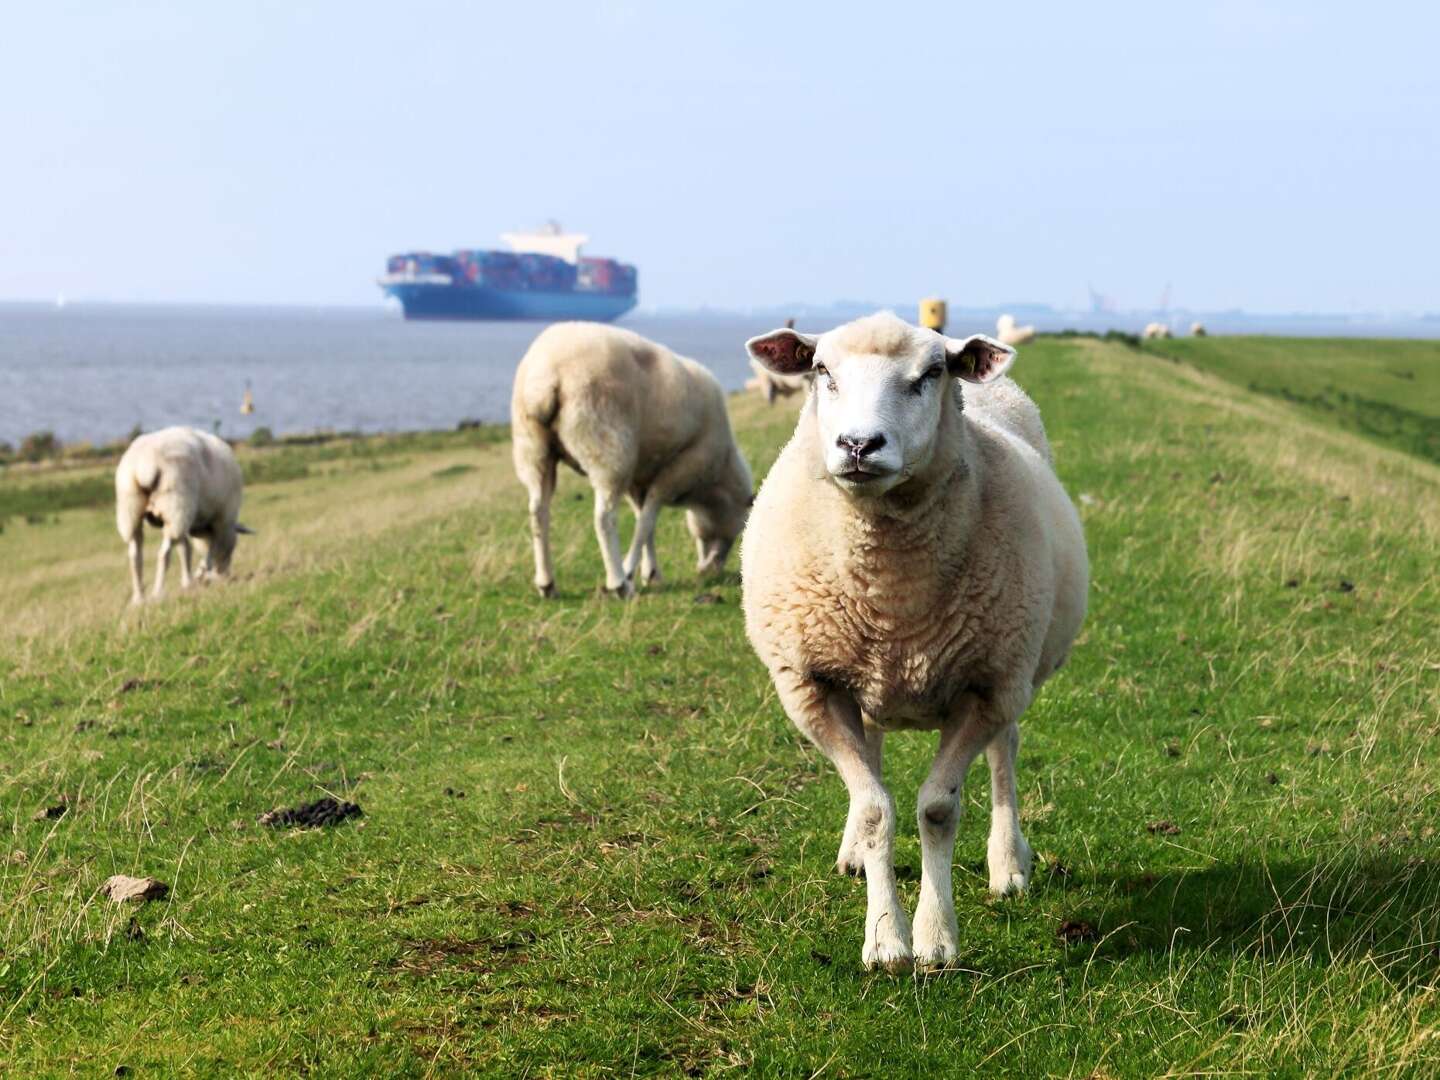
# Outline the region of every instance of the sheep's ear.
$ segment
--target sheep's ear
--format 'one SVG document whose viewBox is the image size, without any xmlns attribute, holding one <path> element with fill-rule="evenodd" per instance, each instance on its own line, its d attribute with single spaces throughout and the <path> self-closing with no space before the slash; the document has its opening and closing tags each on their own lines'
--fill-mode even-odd
<svg viewBox="0 0 1440 1080">
<path fill-rule="evenodd" d="M 977 334 L 964 339 L 946 338 L 946 355 L 948 371 L 953 375 L 974 383 L 985 383 L 1004 374 L 1008 370 L 1016 355 L 1015 349 L 985 335 Z"/>
<path fill-rule="evenodd" d="M 764 367 L 775 373 L 783 375 L 798 375 L 809 371 L 812 367 L 818 338 L 802 334 L 788 328 L 783 328 L 749 340 L 746 344 L 747 353 Z"/>
<path fill-rule="evenodd" d="M 255 531 L 241 523 L 236 522 L 235 533 L 243 535 L 256 535 Z"/>
</svg>

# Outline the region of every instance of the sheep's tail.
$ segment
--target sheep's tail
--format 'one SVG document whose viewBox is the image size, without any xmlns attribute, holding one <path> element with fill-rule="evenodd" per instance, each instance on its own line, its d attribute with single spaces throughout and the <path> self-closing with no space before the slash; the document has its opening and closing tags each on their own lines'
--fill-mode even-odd
<svg viewBox="0 0 1440 1080">
<path fill-rule="evenodd" d="M 554 424 L 559 411 L 558 385 L 552 380 L 539 394 L 528 394 L 519 386 L 512 401 L 511 417 L 513 458 L 518 478 L 533 494 L 553 487 L 556 463 L 560 455 Z"/>
<path fill-rule="evenodd" d="M 116 473 L 116 514 L 117 528 L 122 539 L 129 541 L 140 531 L 149 505 L 150 495 L 159 487 L 160 471 L 158 463 L 152 461 L 124 462 Z"/>
</svg>

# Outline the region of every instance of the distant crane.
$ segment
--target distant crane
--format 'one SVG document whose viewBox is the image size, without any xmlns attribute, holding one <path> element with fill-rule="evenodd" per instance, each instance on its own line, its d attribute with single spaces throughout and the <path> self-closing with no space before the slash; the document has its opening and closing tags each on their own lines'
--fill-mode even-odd
<svg viewBox="0 0 1440 1080">
<path fill-rule="evenodd" d="M 1097 314 L 1106 314 L 1113 313 L 1116 307 L 1114 298 L 1097 292 L 1092 285 L 1087 284 L 1090 300 L 1091 312 Z"/>
<path fill-rule="evenodd" d="M 1162 313 L 1168 313 L 1170 305 L 1170 301 L 1172 289 L 1172 283 L 1167 282 L 1161 295 L 1159 302 L 1157 306 L 1157 310 Z"/>
</svg>

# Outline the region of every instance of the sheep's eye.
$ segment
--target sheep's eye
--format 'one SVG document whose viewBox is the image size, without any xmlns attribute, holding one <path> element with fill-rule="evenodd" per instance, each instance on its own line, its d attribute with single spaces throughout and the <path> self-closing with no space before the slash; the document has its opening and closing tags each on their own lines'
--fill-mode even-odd
<svg viewBox="0 0 1440 1080">
<path fill-rule="evenodd" d="M 815 374 L 817 378 L 825 380 L 827 389 L 834 393 L 838 388 L 836 383 L 833 377 L 825 366 L 821 364 L 817 364 L 814 368 Z"/>
<path fill-rule="evenodd" d="M 944 367 L 938 365 L 929 369 L 911 384 L 911 391 L 917 395 L 923 393 L 928 385 L 937 380 L 944 372 Z"/>
</svg>

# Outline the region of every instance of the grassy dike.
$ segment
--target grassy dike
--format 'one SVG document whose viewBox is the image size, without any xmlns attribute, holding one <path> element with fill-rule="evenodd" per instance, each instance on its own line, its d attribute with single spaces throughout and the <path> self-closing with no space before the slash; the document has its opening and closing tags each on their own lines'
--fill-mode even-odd
<svg viewBox="0 0 1440 1080">
<path fill-rule="evenodd" d="M 742 633 L 738 577 L 701 586 L 679 514 L 661 518 L 662 586 L 625 605 L 595 596 L 600 573 L 585 482 L 567 474 L 555 512 L 559 600 L 534 597 L 522 498 L 504 445 L 443 437 L 393 455 L 333 459 L 250 491 L 235 583 L 128 613 L 122 550 L 107 506 L 66 510 L 40 525 L 13 519 L 0 537 L 0 898 L 0 1073 L 369 1074 L 895 1076 L 974 1069 L 1017 1075 L 1440 1073 L 1440 634 L 1440 468 L 1331 426 L 1295 405 L 1123 345 L 1045 339 L 1024 351 L 1016 372 L 1044 409 L 1063 479 L 1082 507 L 1094 566 L 1090 618 L 1073 659 L 1026 714 L 1020 764 L 1023 819 L 1040 861 L 1027 897 L 990 900 L 983 868 L 988 799 L 983 767 L 966 786 L 955 873 L 962 951 L 952 971 L 899 979 L 860 970 L 864 887 L 830 871 L 846 810 L 842 784 L 788 724 Z M 886 775 L 902 807 L 901 889 L 912 908 L 920 863 L 912 810 L 934 738 L 902 734 L 887 745 Z M 760 476 L 793 426 L 794 410 L 736 398 L 736 428 Z M 360 802 L 365 817 L 327 830 L 273 831 L 257 815 L 326 793 Z M 172 886 L 166 900 L 119 910 L 97 891 L 111 873 L 152 874 Z"/>
</svg>

